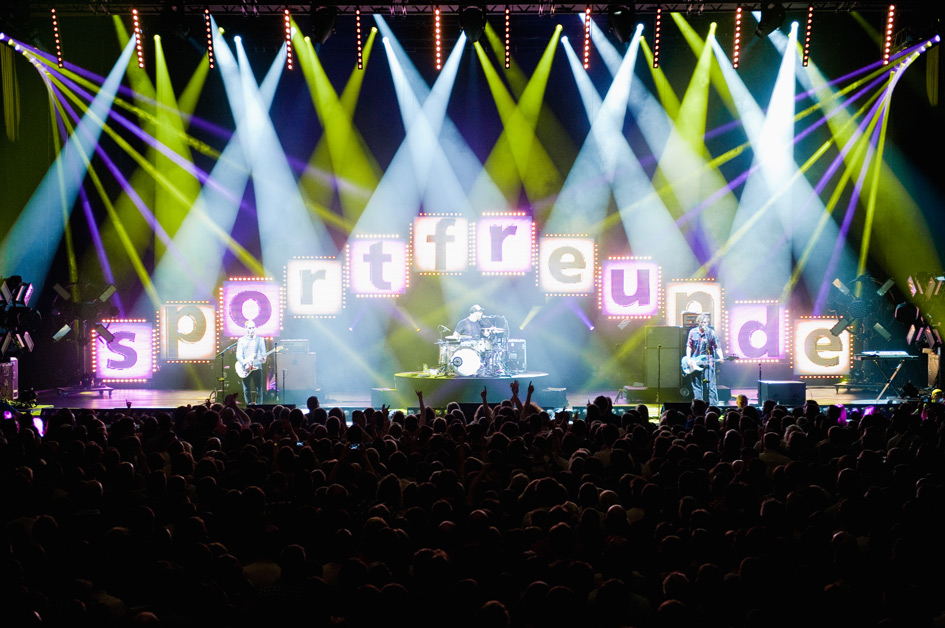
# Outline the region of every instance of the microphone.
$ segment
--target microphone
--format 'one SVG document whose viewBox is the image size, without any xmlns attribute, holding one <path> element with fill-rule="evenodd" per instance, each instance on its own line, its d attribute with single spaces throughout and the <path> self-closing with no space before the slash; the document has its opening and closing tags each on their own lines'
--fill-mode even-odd
<svg viewBox="0 0 945 628">
<path fill-rule="evenodd" d="M 438 330 L 441 332 L 450 332 L 451 330 L 447 327 L 443 325 L 438 325 Z"/>
</svg>

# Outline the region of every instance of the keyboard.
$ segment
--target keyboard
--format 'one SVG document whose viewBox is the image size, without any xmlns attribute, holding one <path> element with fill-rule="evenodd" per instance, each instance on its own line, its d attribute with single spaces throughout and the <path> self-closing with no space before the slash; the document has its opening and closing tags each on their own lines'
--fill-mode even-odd
<svg viewBox="0 0 945 628">
<path fill-rule="evenodd" d="M 918 356 L 912 355 L 905 351 L 901 350 L 889 350 L 887 351 L 867 351 L 854 355 L 854 359 L 859 360 L 903 360 L 918 359 Z"/>
</svg>

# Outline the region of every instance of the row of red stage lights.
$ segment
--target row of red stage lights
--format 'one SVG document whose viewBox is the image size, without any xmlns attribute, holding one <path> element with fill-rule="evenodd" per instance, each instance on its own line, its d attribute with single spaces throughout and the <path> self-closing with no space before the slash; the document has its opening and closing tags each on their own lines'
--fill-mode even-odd
<svg viewBox="0 0 945 628">
<path fill-rule="evenodd" d="M 895 4 L 890 4 L 886 13 L 883 64 L 888 65 L 892 51 L 896 9 Z M 735 14 L 735 29 L 732 60 L 733 68 L 739 69 L 741 51 L 743 7 L 738 5 Z M 587 70 L 590 66 L 592 6 L 587 5 L 584 11 L 584 32 L 583 67 Z M 442 69 L 442 28 L 440 7 L 434 7 L 434 33 L 436 70 Z M 283 14 L 286 49 L 286 67 L 290 70 L 294 69 L 293 49 L 291 40 L 292 32 L 290 9 L 285 8 Z M 132 18 L 139 69 L 145 67 L 142 39 L 143 33 L 138 10 L 133 7 Z M 814 5 L 808 5 L 805 34 L 803 45 L 803 64 L 805 68 L 809 63 L 814 13 Z M 653 53 L 653 68 L 659 68 L 662 24 L 662 7 L 656 7 Z M 215 68 L 215 60 L 210 12 L 207 7 L 204 11 L 207 51 L 210 69 Z M 359 70 L 363 69 L 363 47 L 361 11 L 359 7 L 355 9 L 357 45 L 357 66 Z M 510 68 L 511 19 L 510 10 L 507 5 L 504 11 L 505 31 L 505 67 Z M 58 66 L 64 67 L 57 14 L 55 8 L 50 8 L 51 13 Z"/>
</svg>

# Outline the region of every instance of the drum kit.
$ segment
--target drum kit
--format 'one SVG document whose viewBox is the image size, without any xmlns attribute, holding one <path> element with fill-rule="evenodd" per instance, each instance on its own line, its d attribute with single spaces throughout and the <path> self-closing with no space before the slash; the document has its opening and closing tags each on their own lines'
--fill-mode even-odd
<svg viewBox="0 0 945 628">
<path fill-rule="evenodd" d="M 484 327 L 482 331 L 482 336 L 478 339 L 458 334 L 451 334 L 443 337 L 435 343 L 439 346 L 439 364 L 438 373 L 442 375 L 477 376 L 503 376 L 518 372 L 509 363 L 509 340 L 507 330 L 501 327 Z"/>
</svg>

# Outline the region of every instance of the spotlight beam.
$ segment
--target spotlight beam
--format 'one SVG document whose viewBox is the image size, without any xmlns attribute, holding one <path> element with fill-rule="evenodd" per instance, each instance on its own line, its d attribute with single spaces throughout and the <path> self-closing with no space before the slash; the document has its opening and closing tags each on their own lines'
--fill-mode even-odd
<svg viewBox="0 0 945 628">
<path fill-rule="evenodd" d="M 61 151 L 0 245 L 0 267 L 15 268 L 24 276 L 29 276 L 40 291 L 44 285 L 49 269 L 67 224 L 62 220 L 71 214 L 92 148 L 98 141 L 125 69 L 135 49 L 129 41 L 76 130 Z M 53 207 L 62 208 L 60 213 L 49 211 Z"/>
<path fill-rule="evenodd" d="M 516 204 L 522 186 L 531 202 L 552 196 L 561 186 L 561 175 L 536 134 L 537 123 L 556 45 L 561 31 L 560 26 L 555 31 L 520 99 L 517 103 L 505 87 L 497 71 L 481 46 L 476 44 L 475 49 L 504 127 L 485 164 L 484 170 L 499 187 L 510 204 Z"/>
<path fill-rule="evenodd" d="M 236 42 L 242 93 L 241 105 L 234 110 L 243 112 L 239 123 L 244 151 L 252 173 L 263 262 L 271 277 L 287 262 L 291 251 L 307 250 L 316 255 L 335 255 L 338 251 L 321 222 L 312 220 L 299 191 L 299 187 L 283 150 L 268 112 L 271 97 L 264 95 L 274 90 L 284 66 L 281 62 L 282 52 L 275 59 L 261 86 L 257 85 L 242 45 Z"/>
<path fill-rule="evenodd" d="M 316 212 L 323 221 L 339 227 L 350 233 L 354 223 L 362 213 L 381 175 L 381 170 L 353 121 L 354 112 L 366 72 L 354 70 L 350 75 L 342 96 L 338 96 L 311 44 L 297 35 L 295 45 L 302 71 L 308 85 L 314 107 L 323 128 L 323 134 L 309 159 L 307 167 L 300 180 L 309 200 L 317 204 Z M 376 37 L 377 30 L 372 28 L 362 54 L 362 64 L 366 68 Z M 336 189 L 343 212 L 342 221 L 330 208 Z"/>
</svg>

